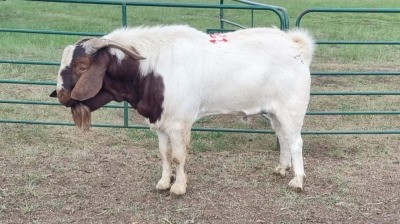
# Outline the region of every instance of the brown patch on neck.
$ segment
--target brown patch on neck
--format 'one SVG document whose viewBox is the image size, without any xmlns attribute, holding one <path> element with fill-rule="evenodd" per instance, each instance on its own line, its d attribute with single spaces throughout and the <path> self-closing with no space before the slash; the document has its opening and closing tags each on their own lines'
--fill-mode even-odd
<svg viewBox="0 0 400 224">
<path fill-rule="evenodd" d="M 160 119 L 163 111 L 162 104 L 164 100 L 164 83 L 162 77 L 153 73 L 151 73 L 141 78 L 139 88 L 138 94 L 140 99 L 137 104 L 137 111 L 143 116 L 149 119 L 150 123 L 154 123 Z"/>
<path fill-rule="evenodd" d="M 139 69 L 140 61 L 127 57 L 126 57 L 119 63 L 115 55 L 111 55 L 112 58 L 107 70 L 106 75 L 104 78 L 103 89 L 108 92 L 113 96 L 114 100 L 118 102 L 123 101 L 129 102 L 142 116 L 149 119 L 150 123 L 154 123 L 160 119 L 163 111 L 162 104 L 164 100 L 164 83 L 162 77 L 154 73 L 150 73 L 146 75 L 141 75 Z"/>
</svg>

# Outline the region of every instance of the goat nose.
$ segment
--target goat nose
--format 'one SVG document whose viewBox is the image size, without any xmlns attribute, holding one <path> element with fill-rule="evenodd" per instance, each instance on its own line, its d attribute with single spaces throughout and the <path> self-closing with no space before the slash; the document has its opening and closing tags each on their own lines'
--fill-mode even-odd
<svg viewBox="0 0 400 224">
<path fill-rule="evenodd" d="M 68 107 L 70 107 L 72 104 L 71 100 L 72 101 L 73 101 L 71 97 L 71 95 L 69 91 L 61 90 L 59 91 L 57 91 L 57 96 L 60 103 Z"/>
</svg>

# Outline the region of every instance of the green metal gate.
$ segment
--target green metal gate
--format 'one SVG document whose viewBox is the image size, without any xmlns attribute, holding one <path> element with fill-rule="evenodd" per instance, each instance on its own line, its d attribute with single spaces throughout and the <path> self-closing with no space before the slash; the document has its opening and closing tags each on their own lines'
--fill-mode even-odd
<svg viewBox="0 0 400 224">
<path fill-rule="evenodd" d="M 223 10 L 247 10 L 252 12 L 257 11 L 269 11 L 273 13 L 278 17 L 279 25 L 282 29 L 286 29 L 288 22 L 287 12 L 283 8 L 274 6 L 264 5 L 227 5 L 221 0 L 220 4 L 163 3 L 149 2 L 130 2 L 118 0 L 36 0 L 31 0 L 38 2 L 56 2 L 66 4 L 87 4 L 104 5 L 121 6 L 121 26 L 128 26 L 127 15 L 127 6 L 145 7 L 187 8 L 206 9 L 219 9 L 221 13 L 220 16 L 220 26 L 217 30 L 224 31 L 223 18 Z M 62 35 L 85 36 L 101 36 L 105 33 L 81 32 L 74 32 L 47 30 L 18 29 L 10 28 L 0 28 L 0 33 L 5 32 L 14 33 L 50 35 Z M 126 102 L 122 105 L 117 105 L 113 104 L 104 106 L 110 108 L 123 109 L 124 117 L 124 125 L 104 124 L 94 124 L 91 126 L 98 127 L 123 128 L 129 128 L 148 129 L 147 125 L 129 124 L 129 106 Z M 0 123 L 32 124 L 41 125 L 58 125 L 73 126 L 74 124 L 70 122 L 55 122 L 31 120 L 0 119 Z M 32 61 L 22 60 L 0 59 L 0 63 L 27 65 L 50 66 L 59 66 L 59 62 L 47 61 Z M 275 133 L 270 130 L 236 129 L 216 128 L 205 128 L 197 127 L 192 130 L 199 131 L 212 131 L 233 132 L 256 133 Z M 1 99 L 0 104 L 40 105 L 59 106 L 60 104 L 54 101 L 38 101 L 16 100 L 5 100 Z M 39 85 L 56 86 L 55 82 L 10 80 L 6 80 L 0 80 L 0 84 L 21 85 Z"/>
<path fill-rule="evenodd" d="M 400 9 L 396 8 L 318 8 L 311 8 L 303 11 L 297 18 L 295 23 L 296 27 L 301 27 L 301 20 L 307 15 L 313 13 L 321 13 L 325 15 L 328 13 L 343 13 L 366 14 L 386 13 L 389 14 L 400 13 Z M 392 72 L 377 71 L 363 72 L 344 71 L 342 72 L 331 72 L 316 71 L 312 72 L 312 76 L 400 76 L 400 71 Z M 400 91 L 389 91 L 385 92 L 379 91 L 367 91 L 363 92 L 359 91 L 360 92 L 311 92 L 312 97 L 325 96 L 396 96 L 400 95 Z M 318 40 L 317 45 L 400 45 L 400 41 L 368 41 L 346 40 Z M 338 111 L 316 112 L 311 111 L 306 114 L 310 115 L 346 115 L 350 116 L 355 115 L 400 115 L 400 110 L 394 111 Z M 318 133 L 329 134 L 400 134 L 400 130 L 351 130 L 347 131 L 323 131 Z"/>
<path fill-rule="evenodd" d="M 226 28 L 223 24 L 228 24 L 241 28 L 245 27 L 225 18 L 225 10 L 246 10 L 250 11 L 251 17 L 251 26 L 254 26 L 254 11 L 269 11 L 276 15 L 281 29 L 288 29 L 289 25 L 289 19 L 287 11 L 283 7 L 262 4 L 245 0 L 231 0 L 242 4 L 238 5 L 225 5 L 224 0 L 220 0 L 220 4 L 159 3 L 151 2 L 131 2 L 116 0 L 104 0 L 100 1 L 90 0 L 33 0 L 41 2 L 58 2 L 61 4 L 89 4 L 121 6 L 121 26 L 128 26 L 127 15 L 127 7 L 155 7 L 178 8 L 220 9 L 219 22 L 219 28 L 210 30 L 224 31 Z M 377 9 L 343 8 L 339 9 L 325 8 L 312 8 L 304 11 L 297 17 L 296 26 L 299 28 L 303 17 L 311 13 L 388 13 L 400 13 L 400 9 Z M 105 35 L 104 33 L 82 32 L 74 32 L 47 30 L 13 29 L 12 28 L 0 28 L 0 32 L 47 35 L 99 36 Z M 306 116 L 319 115 L 337 116 L 368 115 L 400 115 L 400 110 L 394 111 L 309 111 Z M 400 130 L 320 130 L 318 131 L 303 131 L 303 134 L 400 134 Z M 395 96 L 400 95 L 398 91 L 383 92 L 375 91 L 369 91 L 367 92 L 311 92 L 312 97 L 325 96 L 378 96 L 391 95 Z M 113 104 L 105 106 L 111 108 L 122 109 L 124 114 L 124 120 L 123 125 L 103 124 L 92 124 L 96 127 L 129 128 L 134 128 L 147 129 L 147 125 L 129 124 L 129 107 L 127 103 L 120 105 Z M 318 72 L 314 71 L 311 76 L 379 76 L 383 75 L 388 76 L 399 76 L 400 72 Z M 400 45 L 400 41 L 355 41 L 319 40 L 316 44 L 323 45 L 359 45 L 363 44 L 384 45 Z M 36 124 L 45 125 L 64 125 L 73 126 L 72 122 L 54 122 L 31 120 L 0 119 L 0 123 Z M 4 59 L 0 59 L 0 63 L 26 65 L 49 66 L 59 66 L 59 62 L 47 61 L 33 61 Z M 275 133 L 271 130 L 243 129 L 213 128 L 206 128 L 196 127 L 192 130 L 199 131 L 213 131 L 232 132 L 255 133 Z M 61 105 L 54 101 L 39 101 L 11 100 L 1 99 L 0 104 L 42 105 L 55 106 Z M 0 80 L 0 84 L 17 85 L 40 85 L 55 86 L 55 82 L 10 80 Z"/>
</svg>

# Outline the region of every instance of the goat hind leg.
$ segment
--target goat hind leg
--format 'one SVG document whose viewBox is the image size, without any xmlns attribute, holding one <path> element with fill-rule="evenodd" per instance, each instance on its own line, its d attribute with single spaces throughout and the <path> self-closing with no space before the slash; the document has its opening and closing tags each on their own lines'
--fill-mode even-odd
<svg viewBox="0 0 400 224">
<path fill-rule="evenodd" d="M 290 150 L 286 142 L 285 136 L 282 132 L 281 124 L 280 124 L 278 120 L 274 114 L 270 114 L 269 117 L 271 121 L 272 127 L 274 129 L 279 141 L 280 149 L 280 160 L 279 165 L 275 168 L 274 173 L 274 174 L 279 175 L 283 177 L 286 176 L 286 171 L 289 170 L 292 165 L 291 163 L 291 159 Z"/>
<path fill-rule="evenodd" d="M 303 180 L 305 176 L 303 160 L 302 149 L 303 142 L 299 132 L 299 134 L 293 140 L 292 144 L 290 146 L 290 153 L 292 157 L 293 168 L 295 177 L 289 182 L 289 187 L 290 187 L 298 191 L 304 190 L 303 189 Z"/>
<path fill-rule="evenodd" d="M 281 175 L 285 175 L 286 170 L 292 166 L 293 167 L 294 175 L 295 177 L 289 182 L 289 186 L 297 191 L 303 190 L 303 180 L 305 176 L 304 169 L 302 150 L 302 146 L 301 129 L 303 121 L 303 117 L 294 115 L 288 116 L 277 115 L 275 118 L 273 115 L 273 123 L 280 142 L 281 151 L 280 158 L 280 162 L 279 166 L 275 169 L 275 173 L 277 173 Z"/>
</svg>

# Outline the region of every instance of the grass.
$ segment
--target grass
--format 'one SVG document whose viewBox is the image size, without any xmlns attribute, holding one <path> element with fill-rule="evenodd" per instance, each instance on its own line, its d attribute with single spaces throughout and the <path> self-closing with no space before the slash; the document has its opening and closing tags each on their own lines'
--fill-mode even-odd
<svg viewBox="0 0 400 224">
<path fill-rule="evenodd" d="M 397 135 L 304 135 L 304 157 L 307 176 L 304 193 L 297 194 L 285 187 L 291 177 L 274 177 L 271 173 L 279 158 L 275 136 L 271 135 L 209 132 L 193 132 L 187 170 L 190 183 L 186 196 L 170 201 L 154 189 L 161 172 L 156 133 L 148 130 L 93 128 L 90 133 L 82 133 L 71 127 L 0 124 L 0 223 L 383 223 L 396 223 L 400 218 L 398 188 L 400 177 L 398 171 L 400 158 Z M 38 29 L 91 32 L 109 32 L 121 25 L 120 7 L 70 4 L 17 1 L 0 1 L 0 28 Z M 311 14 L 304 18 L 302 25 L 311 31 L 318 40 L 398 40 L 398 14 L 330 14 Z M 399 46 L 346 46 L 324 45 L 318 47 L 312 66 L 312 71 L 398 71 Z M 17 59 L 59 61 L 64 47 L 80 37 L 12 33 L 2 32 L 0 36 L 2 44 L 0 59 Z M 128 7 L 128 20 L 130 25 L 149 25 L 173 23 L 187 23 L 202 30 L 219 27 L 218 10 Z M 307 116 L 304 130 L 342 130 L 399 129 L 398 116 Z M 400 81 L 396 76 L 316 77 L 312 79 L 312 91 L 397 91 Z M 398 96 L 316 96 L 311 99 L 310 111 L 353 110 L 398 110 Z M 0 119 L 19 119 L 61 121 L 70 121 L 70 113 L 65 107 L 53 106 L 0 104 Z M 398 0 L 371 1 L 315 0 L 298 2 L 275 0 L 259 0 L 264 3 L 280 5 L 288 9 L 292 28 L 297 15 L 303 10 L 312 7 L 398 7 Z M 0 64 L 0 79 L 54 81 L 58 68 L 53 66 L 18 65 Z M 54 87 L 1 84 L 0 99 L 46 101 Z M 269 122 L 260 117 L 252 118 L 250 122 L 239 122 L 240 118 L 233 116 L 206 117 L 196 124 L 201 127 L 269 129 Z M 93 114 L 94 122 L 122 124 L 122 110 L 103 109 Z M 225 17 L 248 25 L 251 21 L 247 12 L 226 10 Z M 256 12 L 256 25 L 278 25 L 274 14 Z M 133 112 L 129 116 L 136 125 L 144 123 L 139 115 Z M 220 1 L 207 0 L 203 3 L 216 3 Z M 191 0 L 177 2 L 199 2 Z"/>
</svg>

